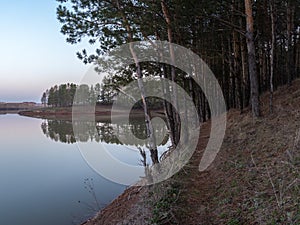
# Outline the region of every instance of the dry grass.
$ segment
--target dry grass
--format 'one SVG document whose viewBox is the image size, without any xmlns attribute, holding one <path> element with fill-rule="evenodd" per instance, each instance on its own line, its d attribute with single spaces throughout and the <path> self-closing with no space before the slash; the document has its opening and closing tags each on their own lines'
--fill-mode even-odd
<svg viewBox="0 0 300 225">
<path fill-rule="evenodd" d="M 299 171 L 300 159 L 300 81 L 296 80 L 292 87 L 282 87 L 275 93 L 274 114 L 269 114 L 267 93 L 262 98 L 262 107 L 263 117 L 259 119 L 253 119 L 249 111 L 241 115 L 237 111 L 231 110 L 228 114 L 228 125 L 224 142 L 221 150 L 214 163 L 206 173 L 200 174 L 195 169 L 191 169 L 189 177 L 183 175 L 179 180 L 185 184 L 185 198 L 178 213 L 183 215 L 181 224 L 300 224 L 300 175 Z M 191 165 L 199 163 L 199 157 L 193 157 Z"/>
<path fill-rule="evenodd" d="M 198 166 L 207 142 L 210 129 L 209 123 L 203 125 L 197 149 L 188 165 L 168 181 L 151 188 L 139 195 L 138 199 L 130 204 L 126 200 L 126 193 L 100 214 L 104 218 L 109 217 L 125 210 L 121 217 L 114 224 L 204 224 L 227 224 L 231 225 L 246 224 L 300 224 L 300 102 L 300 80 L 296 80 L 291 87 L 282 87 L 274 94 L 274 113 L 269 115 L 269 97 L 267 93 L 262 96 L 262 108 L 263 118 L 254 119 L 249 110 L 241 115 L 237 110 L 231 110 L 228 114 L 228 125 L 223 145 L 216 159 L 207 171 L 199 173 Z M 124 201 L 124 207 L 116 203 Z M 104 224 L 96 220 L 92 224 Z"/>
</svg>

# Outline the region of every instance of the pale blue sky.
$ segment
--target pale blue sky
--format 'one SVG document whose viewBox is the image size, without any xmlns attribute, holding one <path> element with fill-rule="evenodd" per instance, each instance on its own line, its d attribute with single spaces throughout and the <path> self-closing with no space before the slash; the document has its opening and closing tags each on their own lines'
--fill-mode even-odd
<svg viewBox="0 0 300 225">
<path fill-rule="evenodd" d="M 84 65 L 76 56 L 76 52 L 81 50 L 87 46 L 87 44 L 73 45 L 66 43 L 65 38 L 60 32 L 61 25 L 56 18 L 56 8 L 58 4 L 55 0 L 0 0 L 0 29 L 1 33 L 0 50 L 0 101 L 39 101 L 43 91 L 53 85 L 68 82 L 79 83 L 82 78 L 89 67 L 88 65 Z"/>
</svg>

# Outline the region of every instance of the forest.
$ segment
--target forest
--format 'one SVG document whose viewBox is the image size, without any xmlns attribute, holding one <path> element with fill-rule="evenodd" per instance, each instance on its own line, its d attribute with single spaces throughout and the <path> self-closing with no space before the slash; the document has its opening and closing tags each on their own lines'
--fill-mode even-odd
<svg viewBox="0 0 300 225">
<path fill-rule="evenodd" d="M 100 84 L 96 84 L 94 88 L 94 86 L 89 86 L 86 84 L 77 85 L 73 83 L 68 83 L 66 84 L 54 85 L 54 86 L 49 89 L 48 89 L 42 94 L 41 101 L 44 106 L 49 105 L 47 106 L 60 107 L 68 107 L 72 106 L 75 101 L 75 104 L 91 104 L 95 103 L 99 100 L 101 95 L 100 90 Z M 80 96 L 80 98 L 75 98 L 76 91 L 78 92 L 78 96 Z"/>
<path fill-rule="evenodd" d="M 124 1 L 120 0 L 100 1 L 87 1 L 81 0 L 71 1 L 71 7 L 67 6 L 66 0 L 58 0 L 61 4 L 57 9 L 57 16 L 62 25 L 61 32 L 67 36 L 67 43 L 76 44 L 83 41 L 87 41 L 96 48 L 95 53 L 89 53 L 85 50 L 76 54 L 85 63 L 96 62 L 98 56 L 117 46 L 134 41 L 164 40 L 184 46 L 200 56 L 209 66 L 216 76 L 222 88 L 226 102 L 227 108 L 238 108 L 242 112 L 245 107 L 253 105 L 255 116 L 259 116 L 259 95 L 265 91 L 270 91 L 270 107 L 272 107 L 272 93 L 279 85 L 288 84 L 298 76 L 300 67 L 299 14 L 299 0 L 241 1 L 228 1 L 168 0 L 155 1 L 151 0 L 139 1 Z M 174 80 L 187 90 L 192 90 L 191 94 L 199 110 L 201 121 L 206 121 L 210 116 L 206 98 L 200 88 L 192 82 L 184 82 L 178 71 L 176 77 L 172 68 L 164 67 L 164 76 L 170 80 Z"/>
<path fill-rule="evenodd" d="M 300 18 L 299 1 L 286 0 L 282 1 L 253 1 L 249 0 L 241 1 L 205 1 L 193 0 L 189 1 L 177 0 L 168 0 L 155 1 L 151 0 L 139 1 L 115 0 L 98 1 L 72 0 L 57 0 L 61 3 L 57 8 L 57 17 L 62 26 L 61 31 L 66 37 L 67 43 L 76 44 L 86 41 L 95 47 L 95 52 L 89 53 L 85 49 L 77 53 L 78 58 L 85 63 L 97 64 L 99 58 L 117 46 L 129 43 L 131 54 L 135 64 L 121 69 L 117 73 L 107 75 L 106 80 L 111 88 L 118 91 L 121 87 L 134 80 L 140 80 L 144 77 L 151 76 L 164 78 L 176 83 L 186 91 L 193 100 L 200 122 L 204 122 L 211 118 L 211 110 L 208 103 L 208 97 L 195 81 L 186 73 L 173 66 L 161 63 L 139 63 L 131 43 L 135 41 L 145 41 L 152 43 L 156 40 L 177 44 L 190 50 L 201 57 L 215 75 L 222 90 L 226 104 L 227 109 L 236 108 L 242 113 L 250 105 L 254 117 L 261 117 L 260 102 L 260 95 L 267 90 L 270 94 L 270 113 L 273 109 L 273 92 L 279 86 L 290 83 L 299 75 L 300 63 Z M 165 101 L 164 105 L 169 127 L 171 131 L 174 145 L 179 144 L 180 128 L 180 119 L 178 114 L 171 103 Z M 146 97 L 141 85 L 140 90 L 146 119 L 149 125 L 148 134 L 155 143 L 151 126 Z M 169 88 L 168 93 L 177 98 L 176 88 Z M 170 60 L 175 60 L 174 50 L 170 47 Z"/>
<path fill-rule="evenodd" d="M 151 77 L 169 80 L 181 87 L 193 101 L 199 121 L 194 121 L 196 127 L 198 122 L 204 124 L 204 136 L 200 136 L 199 145 L 195 154 L 185 169 L 181 170 L 169 181 L 150 188 L 153 194 L 152 215 L 151 224 L 198 224 L 194 218 L 204 220 L 203 224 L 293 224 L 293 221 L 299 221 L 299 195 L 299 172 L 295 158 L 297 146 L 288 147 L 293 141 L 291 131 L 288 138 L 284 138 L 283 129 L 288 133 L 287 123 L 296 130 L 290 119 L 299 116 L 290 104 L 294 103 L 292 96 L 298 97 L 293 81 L 300 77 L 300 0 L 166 0 L 56 0 L 60 3 L 57 9 L 57 17 L 61 25 L 61 33 L 66 36 L 66 42 L 74 45 L 84 42 L 95 48 L 95 52 L 89 52 L 85 49 L 77 52 L 77 57 L 84 63 L 98 65 L 102 57 L 118 46 L 128 44 L 133 64 L 106 76 L 105 81 L 114 93 L 122 92 L 121 88 L 137 80 L 145 114 L 146 131 L 149 142 L 148 146 L 154 167 L 145 169 L 146 177 L 157 168 L 156 172 L 160 170 L 161 161 L 158 156 L 154 131 L 151 122 L 151 114 L 142 79 Z M 210 107 L 209 98 L 191 75 L 170 64 L 153 62 L 140 62 L 135 51 L 133 42 L 144 41 L 155 47 L 158 40 L 169 42 L 168 56 L 173 63 L 180 56 L 175 54 L 172 44 L 184 47 L 199 56 L 209 67 L 217 79 L 218 85 L 206 83 L 207 87 L 215 90 L 219 84 L 229 113 L 227 134 L 219 157 L 210 171 L 199 173 L 198 165 L 204 149 L 210 142 L 210 126 L 207 122 L 216 116 Z M 166 89 L 164 94 L 175 98 L 175 105 L 163 100 L 163 105 L 173 149 L 184 139 L 183 133 L 191 136 L 198 134 L 192 129 L 186 129 L 182 123 L 181 113 L 177 111 L 177 88 L 174 86 Z M 285 93 L 284 98 L 277 101 L 277 89 Z M 194 73 L 199 76 L 204 74 L 196 68 Z M 288 200 L 284 201 L 284 194 L 290 191 Z M 276 164 L 279 160 L 286 162 L 286 165 Z M 296 171 L 293 176 L 284 170 Z M 275 109 L 284 116 L 275 115 Z M 282 156 L 287 152 L 289 158 Z M 171 163 L 172 157 L 166 157 Z M 299 144 L 299 138 L 294 142 Z M 250 110 L 251 117 L 247 116 Z"/>
</svg>

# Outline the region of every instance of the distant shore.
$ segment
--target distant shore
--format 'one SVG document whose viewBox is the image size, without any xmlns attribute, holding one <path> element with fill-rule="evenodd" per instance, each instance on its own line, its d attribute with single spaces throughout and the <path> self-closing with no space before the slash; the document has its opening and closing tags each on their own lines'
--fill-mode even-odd
<svg viewBox="0 0 300 225">
<path fill-rule="evenodd" d="M 42 108 L 37 108 L 25 110 L 20 110 L 18 113 L 19 115 L 24 116 L 37 118 L 48 119 L 53 119 L 72 120 L 73 108 L 71 107 L 40 107 Z M 110 120 L 111 116 L 112 105 L 99 105 L 95 106 L 95 111 L 94 111 L 96 120 Z M 130 113 L 132 114 L 130 115 L 140 116 L 144 116 L 144 112 L 143 109 L 132 109 Z M 163 113 L 163 110 L 155 110 L 151 113 L 153 114 L 160 115 L 160 117 Z M 124 115 L 125 117 L 125 111 L 120 108 L 121 109 L 118 109 L 116 113 L 121 116 Z"/>
<path fill-rule="evenodd" d="M 24 110 L 29 110 L 36 109 L 42 107 L 42 105 L 34 102 L 0 102 L 0 112 L 3 112 L 3 114 L 10 113 L 15 113 Z"/>
</svg>

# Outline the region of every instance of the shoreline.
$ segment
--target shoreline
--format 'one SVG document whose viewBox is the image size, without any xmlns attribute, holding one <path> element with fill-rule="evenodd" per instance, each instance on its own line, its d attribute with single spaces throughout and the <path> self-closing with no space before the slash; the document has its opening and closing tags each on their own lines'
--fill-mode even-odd
<svg viewBox="0 0 300 225">
<path fill-rule="evenodd" d="M 154 186 L 131 186 L 124 190 L 119 196 L 98 212 L 95 216 L 80 224 L 81 225 L 96 225 L 103 224 L 107 225 L 124 224 L 148 224 L 153 215 L 153 210 L 152 212 L 151 206 L 148 201 L 152 201 L 155 202 L 156 200 L 149 196 L 149 191 L 152 192 L 156 188 L 160 187 L 161 188 L 166 186 L 166 184 L 174 182 L 175 178 L 174 177 L 162 182 L 161 182 Z M 202 124 L 202 132 L 199 136 L 198 144 L 196 149 L 193 155 L 190 160 L 181 172 L 187 170 L 185 169 L 193 164 L 198 165 L 203 152 L 207 144 L 209 138 L 210 130 L 210 121 L 209 121 Z M 179 172 L 176 176 L 181 176 Z"/>
<path fill-rule="evenodd" d="M 155 193 L 150 185 L 143 188 L 137 187 L 129 187 L 115 199 L 103 208 L 94 216 L 81 224 L 85 225 L 114 224 L 146 224 L 150 221 L 178 221 L 182 224 L 254 224 L 261 223 L 268 224 L 273 221 L 278 221 L 283 224 L 292 218 L 295 223 L 299 221 L 297 204 L 299 200 L 298 190 L 299 184 L 298 170 L 299 166 L 300 132 L 299 124 L 300 118 L 300 108 L 299 104 L 300 98 L 300 83 L 298 79 L 290 88 L 280 87 L 274 94 L 274 102 L 275 110 L 273 114 L 269 114 L 268 93 L 263 94 L 261 100 L 264 104 L 262 108 L 263 118 L 253 119 L 250 108 L 246 108 L 242 115 L 239 110 L 232 109 L 227 112 L 227 128 L 225 137 L 221 148 L 213 163 L 205 172 L 199 172 L 199 164 L 210 135 L 210 126 L 209 121 L 202 124 L 198 145 L 188 164 L 168 181 L 177 183 L 172 188 L 178 187 L 178 192 L 171 192 L 171 196 L 167 194 L 163 199 L 155 194 L 165 194 L 165 184 L 159 184 Z M 278 185 L 283 176 L 290 189 L 285 194 L 284 199 L 284 209 L 279 209 L 274 192 L 273 182 Z M 252 204 L 256 201 L 261 202 L 254 208 Z M 269 181 L 271 176 L 273 180 Z M 168 208 L 164 208 L 167 204 Z"/>
<path fill-rule="evenodd" d="M 146 192 L 146 188 L 142 186 L 131 186 L 126 189 L 118 196 L 109 203 L 103 208 L 97 212 L 94 216 L 87 220 L 81 223 L 80 225 L 86 225 L 105 224 L 107 225 L 112 224 L 116 224 L 120 222 L 122 220 L 127 220 L 129 219 L 129 215 L 132 211 L 133 208 L 138 206 L 143 200 L 143 196 L 144 196 Z M 134 218 L 138 215 L 133 214 Z"/>
<path fill-rule="evenodd" d="M 17 111 L 15 112 L 21 116 L 24 116 L 43 119 L 51 119 L 68 120 L 72 121 L 73 114 L 72 107 L 59 107 L 55 108 L 40 108 L 25 110 Z M 95 117 L 96 121 L 110 121 L 111 119 L 111 111 L 112 107 L 109 105 L 104 105 L 99 106 L 96 106 L 94 112 L 87 112 L 82 115 L 88 115 L 95 114 Z M 130 113 L 131 116 L 143 117 L 144 115 L 144 110 L 142 109 L 132 109 Z M 153 116 L 164 116 L 164 113 L 162 109 L 156 109 L 158 110 L 154 110 L 149 113 Z M 117 109 L 117 110 L 114 114 L 121 117 L 123 116 L 127 116 L 123 109 L 121 108 L 119 109 Z M 79 114 L 83 114 L 80 111 Z"/>
</svg>

